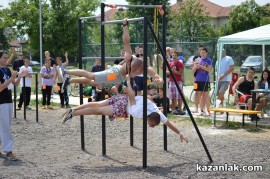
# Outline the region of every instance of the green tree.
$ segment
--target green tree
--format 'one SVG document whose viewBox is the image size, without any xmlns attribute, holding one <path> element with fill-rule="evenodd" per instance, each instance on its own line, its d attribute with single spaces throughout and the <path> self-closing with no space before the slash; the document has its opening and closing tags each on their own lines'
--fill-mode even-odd
<svg viewBox="0 0 270 179">
<path fill-rule="evenodd" d="M 204 36 L 211 37 L 216 36 L 216 33 L 214 29 L 211 25 L 211 16 L 210 18 L 205 10 L 205 7 L 197 0 L 187 0 L 186 2 L 182 4 L 179 8 L 176 9 L 171 11 L 169 15 L 168 29 L 169 35 L 169 40 L 170 40 L 174 41 L 179 39 L 179 36 L 189 36 L 189 41 L 198 41 L 192 37 Z"/>
<path fill-rule="evenodd" d="M 43 29 L 43 51 L 48 50 L 54 55 L 63 55 L 65 51 L 69 51 L 71 56 L 77 55 L 77 46 L 78 38 L 77 40 L 78 28 L 78 18 L 83 16 L 91 16 L 99 4 L 100 0 L 52 0 L 48 1 L 42 1 L 42 13 L 43 19 L 42 23 Z M 10 27 L 15 27 L 16 31 L 17 37 L 23 37 L 27 36 L 30 40 L 29 44 L 31 47 L 35 56 L 39 56 L 39 0 L 28 1 L 24 0 L 19 0 L 9 3 L 9 7 L 1 10 L 0 13 L 0 17 L 2 17 L 3 21 L 0 26 L 1 28 Z"/>
<path fill-rule="evenodd" d="M 230 13 L 229 18 L 229 22 L 232 28 L 232 33 L 234 33 L 250 29 L 260 26 L 260 22 L 262 18 L 261 16 L 263 11 L 262 12 L 262 8 L 254 1 L 256 0 L 248 0 L 235 7 Z"/>
</svg>

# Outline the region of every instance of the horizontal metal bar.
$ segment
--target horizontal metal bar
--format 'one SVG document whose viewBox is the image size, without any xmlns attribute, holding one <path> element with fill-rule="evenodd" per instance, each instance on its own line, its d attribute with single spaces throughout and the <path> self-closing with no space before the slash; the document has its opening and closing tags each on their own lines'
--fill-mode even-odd
<svg viewBox="0 0 270 179">
<path fill-rule="evenodd" d="M 101 16 L 99 14 L 98 16 L 94 16 L 86 17 L 80 17 L 81 20 L 90 19 L 100 18 Z"/>
<path fill-rule="evenodd" d="M 116 20 L 112 21 L 106 21 L 102 22 L 102 25 L 107 24 L 122 24 L 123 22 L 123 20 Z M 128 22 L 143 21 L 144 19 L 144 17 L 141 17 L 137 18 L 127 19 Z"/>
<path fill-rule="evenodd" d="M 139 8 L 137 7 L 146 8 L 153 8 L 158 7 L 163 5 L 125 5 L 111 4 L 106 4 L 104 5 L 108 7 L 115 6 L 116 8 L 119 7 L 136 7 Z"/>
<path fill-rule="evenodd" d="M 124 59 L 124 57 L 105 57 L 105 59 L 109 60 L 113 59 L 111 60 L 116 59 Z M 82 57 L 83 60 L 94 59 L 101 59 L 101 57 Z"/>
</svg>

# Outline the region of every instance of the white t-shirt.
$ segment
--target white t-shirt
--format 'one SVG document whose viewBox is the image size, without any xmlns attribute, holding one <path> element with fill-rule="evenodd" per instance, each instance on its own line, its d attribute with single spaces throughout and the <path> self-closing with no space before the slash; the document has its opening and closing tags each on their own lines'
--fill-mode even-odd
<svg viewBox="0 0 270 179">
<path fill-rule="evenodd" d="M 66 64 L 64 63 L 63 62 L 61 66 L 58 65 L 56 68 L 57 74 L 57 83 L 63 83 L 63 72 L 65 68 L 66 70 Z"/>
<path fill-rule="evenodd" d="M 27 70 L 29 74 L 30 73 L 33 73 L 32 68 L 30 66 L 26 67 L 25 66 L 21 66 L 19 72 L 19 73 L 23 73 L 21 72 Z M 31 87 L 31 79 L 28 75 L 26 78 L 25 76 L 25 87 Z M 23 78 L 21 78 L 20 83 L 21 87 L 23 87 Z"/>
<path fill-rule="evenodd" d="M 135 118 L 143 119 L 143 96 L 135 96 L 136 104 L 129 107 L 128 112 L 129 114 Z M 147 115 L 149 115 L 153 112 L 156 112 L 160 114 L 160 119 L 163 124 L 167 122 L 168 120 L 165 115 L 161 112 L 155 104 L 148 99 L 147 100 Z"/>
<path fill-rule="evenodd" d="M 218 73 L 219 73 L 218 76 L 219 77 L 227 71 L 228 71 L 231 65 L 234 65 L 234 63 L 233 59 L 229 56 L 227 56 L 223 57 L 221 60 L 220 59 L 221 63 Z M 225 77 L 221 80 L 219 81 L 225 81 L 230 82 L 232 79 L 232 73 L 231 73 Z M 218 60 L 216 64 L 216 69 L 218 69 Z"/>
</svg>

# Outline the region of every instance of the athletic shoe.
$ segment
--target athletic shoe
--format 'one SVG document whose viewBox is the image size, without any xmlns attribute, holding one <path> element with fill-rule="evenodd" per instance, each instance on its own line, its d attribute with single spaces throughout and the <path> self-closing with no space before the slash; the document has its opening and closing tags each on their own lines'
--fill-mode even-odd
<svg viewBox="0 0 270 179">
<path fill-rule="evenodd" d="M 8 152 L 6 155 L 7 159 L 11 161 L 15 161 L 18 160 L 18 159 L 14 153 L 12 152 Z"/>
<path fill-rule="evenodd" d="M 26 110 L 31 110 L 32 108 L 28 106 L 26 106 Z"/>
<path fill-rule="evenodd" d="M 50 105 L 49 106 L 48 104 L 47 109 L 55 109 Z"/>
<path fill-rule="evenodd" d="M 62 120 L 62 124 L 63 124 L 67 121 L 71 119 L 72 119 L 73 115 L 72 117 L 72 114 L 74 110 L 74 109 L 71 108 L 67 110 L 64 115 Z"/>
<path fill-rule="evenodd" d="M 67 103 L 66 108 L 70 108 L 72 107 L 68 104 Z"/>
<path fill-rule="evenodd" d="M 175 110 L 170 113 L 173 115 L 178 115 L 178 114 L 177 110 Z"/>
<path fill-rule="evenodd" d="M 191 111 L 193 113 L 199 113 L 199 111 L 197 107 L 195 110 Z"/>
<path fill-rule="evenodd" d="M 21 110 L 21 107 L 17 107 L 19 108 L 16 108 L 16 110 Z"/>
<path fill-rule="evenodd" d="M 177 109 L 176 111 L 178 112 L 178 115 L 184 115 L 187 114 L 183 111 L 181 111 Z"/>
</svg>

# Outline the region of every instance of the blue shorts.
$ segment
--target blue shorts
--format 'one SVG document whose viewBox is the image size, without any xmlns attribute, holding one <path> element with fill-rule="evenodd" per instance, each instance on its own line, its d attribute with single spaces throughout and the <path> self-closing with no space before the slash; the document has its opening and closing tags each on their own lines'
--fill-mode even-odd
<svg viewBox="0 0 270 179">
<path fill-rule="evenodd" d="M 134 79 L 135 85 L 136 83 L 136 89 L 134 86 L 134 90 L 141 91 L 143 90 L 143 77 L 139 76 L 135 76 Z"/>
</svg>

